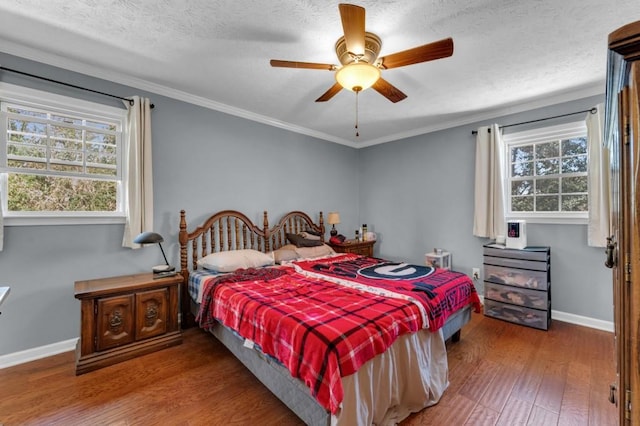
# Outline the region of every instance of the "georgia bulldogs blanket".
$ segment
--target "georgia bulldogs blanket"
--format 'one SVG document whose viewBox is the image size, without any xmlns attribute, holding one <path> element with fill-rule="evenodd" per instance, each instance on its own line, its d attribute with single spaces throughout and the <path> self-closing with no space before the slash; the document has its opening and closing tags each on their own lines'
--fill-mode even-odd
<svg viewBox="0 0 640 426">
<path fill-rule="evenodd" d="M 297 271 L 304 274 L 359 288 L 366 288 L 370 291 L 385 295 L 388 290 L 413 300 L 417 300 L 424 306 L 428 320 L 427 326 L 433 331 L 442 327 L 450 315 L 469 304 L 473 305 L 475 312 L 481 312 L 480 301 L 471 279 L 463 273 L 424 266 L 395 262 L 352 254 L 342 254 L 342 255 L 292 262 Z"/>
</svg>

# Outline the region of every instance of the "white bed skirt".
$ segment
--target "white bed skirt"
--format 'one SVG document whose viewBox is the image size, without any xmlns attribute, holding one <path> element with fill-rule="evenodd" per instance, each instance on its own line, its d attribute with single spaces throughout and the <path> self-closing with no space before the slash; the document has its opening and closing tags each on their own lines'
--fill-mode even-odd
<svg viewBox="0 0 640 426">
<path fill-rule="evenodd" d="M 337 426 L 356 425 L 376 425 L 380 426 L 395 425 L 410 415 L 438 402 L 448 385 L 448 366 L 444 339 L 441 330 L 433 334 L 426 329 L 419 332 L 400 336 L 389 349 L 366 363 L 354 374 L 343 378 L 344 397 L 343 406 L 337 417 L 332 415 L 332 424 Z"/>
<path fill-rule="evenodd" d="M 294 378 L 282 364 L 256 350 L 245 347 L 241 338 L 224 326 L 217 324 L 210 331 L 273 393 L 281 400 L 308 425 L 337 426 L 370 425 L 394 425 L 411 414 L 438 402 L 448 384 L 448 368 L 445 344 L 442 331 L 432 333 L 426 330 L 400 336 L 388 350 L 366 363 L 354 374 L 343 378 L 344 399 L 340 411 L 335 415 L 331 415 L 318 404 L 302 381 Z"/>
</svg>

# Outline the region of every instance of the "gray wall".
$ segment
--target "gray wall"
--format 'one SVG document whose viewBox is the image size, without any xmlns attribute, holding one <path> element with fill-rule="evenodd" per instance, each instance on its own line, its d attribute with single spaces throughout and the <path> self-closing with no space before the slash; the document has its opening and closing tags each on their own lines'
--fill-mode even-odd
<svg viewBox="0 0 640 426">
<path fill-rule="evenodd" d="M 285 212 L 295 209 L 304 210 L 316 219 L 319 211 L 339 210 L 346 229 L 354 228 L 358 222 L 357 211 L 358 174 L 356 166 L 358 153 L 355 149 L 293 133 L 153 94 L 147 94 L 155 105 L 152 118 L 154 182 L 154 212 L 155 230 L 163 235 L 166 241 L 163 245 L 171 264 L 177 265 L 179 259 L 177 239 L 180 209 L 186 209 L 189 226 L 195 227 L 213 212 L 224 209 L 238 209 L 261 225 L 263 209 L 268 211 L 271 223 L 275 223 Z M 0 326 L 0 355 L 79 337 L 80 304 L 74 297 L 74 281 L 79 280 L 148 271 L 151 266 L 163 262 L 157 246 L 134 250 L 121 247 L 123 225 L 94 225 L 86 226 L 5 226 L 4 249 L 0 254 L 0 285 L 11 285 L 11 293 L 1 307 Z M 0 53 L 0 62 L 4 66 L 110 93 L 125 96 L 143 92 L 6 55 Z M 0 81 L 34 87 L 114 105 L 120 102 L 0 71 Z"/>
<path fill-rule="evenodd" d="M 473 221 L 475 136 L 470 133 L 479 126 L 495 123 L 504 125 L 539 119 L 587 109 L 603 101 L 603 97 L 593 97 L 555 106 L 507 116 L 486 122 L 463 126 L 375 146 L 360 150 L 359 205 L 361 220 L 381 235 L 377 250 L 382 257 L 424 262 L 424 255 L 436 246 L 452 251 L 453 268 L 470 275 L 473 267 L 482 268 L 482 246 L 489 240 L 472 236 Z M 610 270 L 604 267 L 604 249 L 587 247 L 587 225 L 556 225 L 528 224 L 528 245 L 547 245 L 551 247 L 552 310 L 608 321 L 613 321 L 612 279 Z M 505 129 L 505 133 L 579 120 L 581 115 Z M 476 287 L 483 292 L 482 276 Z"/>
<path fill-rule="evenodd" d="M 299 209 L 314 215 L 338 209 L 342 222 L 337 229 L 349 237 L 362 222 L 380 235 L 375 252 L 383 257 L 424 262 L 424 253 L 436 245 L 452 250 L 454 266 L 465 273 L 482 264 L 481 245 L 486 242 L 471 235 L 473 195 L 474 143 L 470 133 L 476 126 L 466 126 L 358 150 L 286 131 L 233 116 L 0 53 L 1 65 L 122 96 L 137 94 L 150 97 L 155 106 L 152 121 L 153 142 L 155 230 L 165 237 L 164 247 L 172 265 L 178 262 L 177 232 L 180 209 L 186 209 L 189 226 L 197 226 L 212 212 L 223 209 L 240 210 L 260 224 L 263 210 L 267 210 L 272 223 L 288 210 Z M 77 226 L 5 226 L 4 251 L 0 252 L 0 285 L 11 285 L 11 293 L 0 309 L 0 356 L 15 352 L 79 337 L 80 304 L 73 296 L 73 284 L 77 280 L 143 272 L 163 260 L 156 247 L 133 250 L 121 247 L 123 225 L 85 225 Z M 529 243 L 552 246 L 553 309 L 610 321 L 612 317 L 610 274 L 602 268 L 602 250 L 586 247 L 586 227 L 529 225 Z M 0 71 L 0 80 L 118 106 L 121 102 Z M 591 107 L 598 99 L 593 99 L 497 120 L 503 124 Z"/>
</svg>

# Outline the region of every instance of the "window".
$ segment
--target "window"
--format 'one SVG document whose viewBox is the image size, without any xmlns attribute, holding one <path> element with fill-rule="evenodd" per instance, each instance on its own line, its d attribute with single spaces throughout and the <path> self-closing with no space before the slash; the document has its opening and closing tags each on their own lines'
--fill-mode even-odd
<svg viewBox="0 0 640 426">
<path fill-rule="evenodd" d="M 506 147 L 506 181 L 505 190 L 506 194 L 507 218 L 526 219 L 535 222 L 568 222 L 583 223 L 588 217 L 588 172 L 587 131 L 584 121 L 568 124 L 505 135 L 503 139 Z"/>
<path fill-rule="evenodd" d="M 124 176 L 123 169 L 123 127 L 126 115 L 125 110 L 2 83 L 0 87 L 0 117 L 4 128 L 0 132 L 0 191 L 2 195 L 2 211 L 5 218 L 32 224 L 34 218 L 47 219 L 45 223 L 66 223 L 111 221 L 111 217 L 121 222 L 124 216 L 123 195 Z"/>
</svg>

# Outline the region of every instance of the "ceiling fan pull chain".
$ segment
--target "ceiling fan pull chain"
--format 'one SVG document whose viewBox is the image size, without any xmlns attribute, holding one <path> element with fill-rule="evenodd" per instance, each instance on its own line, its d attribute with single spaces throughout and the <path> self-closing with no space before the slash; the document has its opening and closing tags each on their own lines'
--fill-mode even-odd
<svg viewBox="0 0 640 426">
<path fill-rule="evenodd" d="M 358 99 L 359 91 L 357 91 L 355 92 L 356 96 L 356 103 L 355 110 L 356 114 L 355 125 L 356 133 L 356 137 L 359 137 L 358 126 Z"/>
</svg>

